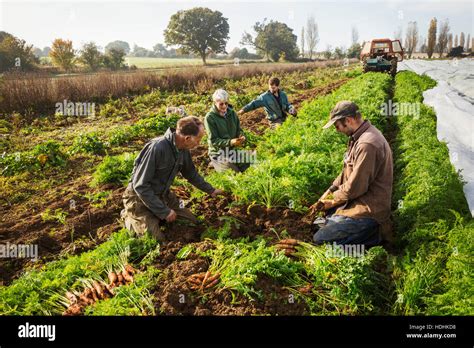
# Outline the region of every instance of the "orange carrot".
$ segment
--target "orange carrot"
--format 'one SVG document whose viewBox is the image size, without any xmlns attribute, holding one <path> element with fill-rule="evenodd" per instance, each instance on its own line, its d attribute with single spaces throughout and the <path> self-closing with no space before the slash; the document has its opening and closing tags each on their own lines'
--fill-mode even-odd
<svg viewBox="0 0 474 348">
<path fill-rule="evenodd" d="M 94 287 L 90 288 L 92 296 L 94 301 L 97 302 L 99 299 L 98 295 L 95 289 L 93 288 Z"/>
<path fill-rule="evenodd" d="M 115 272 L 111 271 L 108 275 L 108 278 L 111 284 L 115 283 L 117 280 L 117 274 Z"/>
<path fill-rule="evenodd" d="M 295 246 L 299 244 L 299 241 L 295 239 L 285 239 L 278 241 L 277 245 L 278 244 L 282 244 L 291 245 Z"/>
<path fill-rule="evenodd" d="M 216 278 L 216 279 L 212 281 L 205 286 L 205 288 L 210 288 L 214 286 L 218 283 L 220 279 L 218 278 Z"/>
<path fill-rule="evenodd" d="M 102 287 L 100 283 L 96 281 L 94 281 L 93 284 L 93 286 L 98 295 L 99 298 L 101 299 L 105 299 L 106 297 L 106 296 Z"/>
<path fill-rule="evenodd" d="M 131 265 L 127 264 L 125 267 L 125 269 L 129 274 L 133 275 L 137 272 L 136 271 Z"/>
<path fill-rule="evenodd" d="M 130 274 L 125 270 L 123 270 L 122 273 L 122 275 L 125 281 L 128 282 L 133 282 L 133 280 L 134 280 L 132 275 Z"/>
</svg>

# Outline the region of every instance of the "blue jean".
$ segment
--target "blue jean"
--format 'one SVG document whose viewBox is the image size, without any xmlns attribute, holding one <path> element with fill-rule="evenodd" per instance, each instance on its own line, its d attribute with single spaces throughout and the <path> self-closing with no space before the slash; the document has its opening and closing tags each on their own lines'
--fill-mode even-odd
<svg viewBox="0 0 474 348">
<path fill-rule="evenodd" d="M 313 236 L 313 240 L 316 244 L 331 243 L 335 242 L 335 243 L 340 245 L 351 244 L 363 244 L 367 246 L 371 246 L 379 244 L 381 240 L 379 232 L 379 225 L 376 220 L 369 218 L 360 218 L 356 219 L 340 215 L 332 215 L 326 218 L 326 224 L 317 231 Z"/>
</svg>

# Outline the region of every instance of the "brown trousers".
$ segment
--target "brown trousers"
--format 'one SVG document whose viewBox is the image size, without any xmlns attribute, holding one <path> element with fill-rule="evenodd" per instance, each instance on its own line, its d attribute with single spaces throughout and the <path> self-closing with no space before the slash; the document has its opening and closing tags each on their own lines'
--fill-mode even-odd
<svg viewBox="0 0 474 348">
<path fill-rule="evenodd" d="M 165 223 L 166 221 L 159 218 L 152 213 L 143 203 L 129 184 L 123 195 L 124 208 L 121 213 L 121 214 L 125 227 L 139 236 L 141 236 L 148 232 L 156 239 L 159 241 L 166 241 L 166 236 L 161 230 L 160 225 Z M 197 219 L 190 211 L 190 210 L 180 205 L 180 201 L 174 193 L 168 190 L 168 193 L 158 197 L 170 208 L 174 210 L 177 215 L 177 219 L 185 220 L 194 224 L 198 223 Z"/>
</svg>

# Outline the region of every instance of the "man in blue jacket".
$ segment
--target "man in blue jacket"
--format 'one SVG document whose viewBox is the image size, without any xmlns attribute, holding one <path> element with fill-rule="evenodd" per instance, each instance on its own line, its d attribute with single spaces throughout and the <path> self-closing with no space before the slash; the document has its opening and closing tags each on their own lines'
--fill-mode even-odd
<svg viewBox="0 0 474 348">
<path fill-rule="evenodd" d="M 293 106 L 289 102 L 286 93 L 280 89 L 280 80 L 276 77 L 269 78 L 269 89 L 254 100 L 242 108 L 238 113 L 240 115 L 258 108 L 263 107 L 267 116 L 267 118 L 270 122 L 272 129 L 282 124 L 285 120 L 288 113 L 295 115 L 296 111 Z"/>
</svg>

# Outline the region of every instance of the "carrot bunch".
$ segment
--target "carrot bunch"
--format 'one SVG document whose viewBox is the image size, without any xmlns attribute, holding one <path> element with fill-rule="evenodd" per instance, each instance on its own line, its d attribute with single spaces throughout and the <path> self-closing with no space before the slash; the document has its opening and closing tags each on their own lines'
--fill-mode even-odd
<svg viewBox="0 0 474 348">
<path fill-rule="evenodd" d="M 278 242 L 275 246 L 277 250 L 284 252 L 285 256 L 292 256 L 296 251 L 297 253 L 296 246 L 298 246 L 299 245 L 299 241 L 295 239 L 285 239 L 278 241 Z"/>
<path fill-rule="evenodd" d="M 68 300 L 69 304 L 67 308 L 63 313 L 63 315 L 70 316 L 82 314 L 85 307 L 94 303 L 100 300 L 109 298 L 114 296 L 115 294 L 113 289 L 121 285 L 125 285 L 134 281 L 133 275 L 137 272 L 132 266 L 127 264 L 121 271 L 115 272 L 112 271 L 108 273 L 109 284 L 104 282 L 95 280 L 80 293 L 66 292 L 66 297 Z"/>
<path fill-rule="evenodd" d="M 198 290 L 202 292 L 217 285 L 220 279 L 220 273 L 212 274 L 210 271 L 194 274 L 188 277 L 187 280 L 189 288 L 193 290 Z"/>
</svg>

